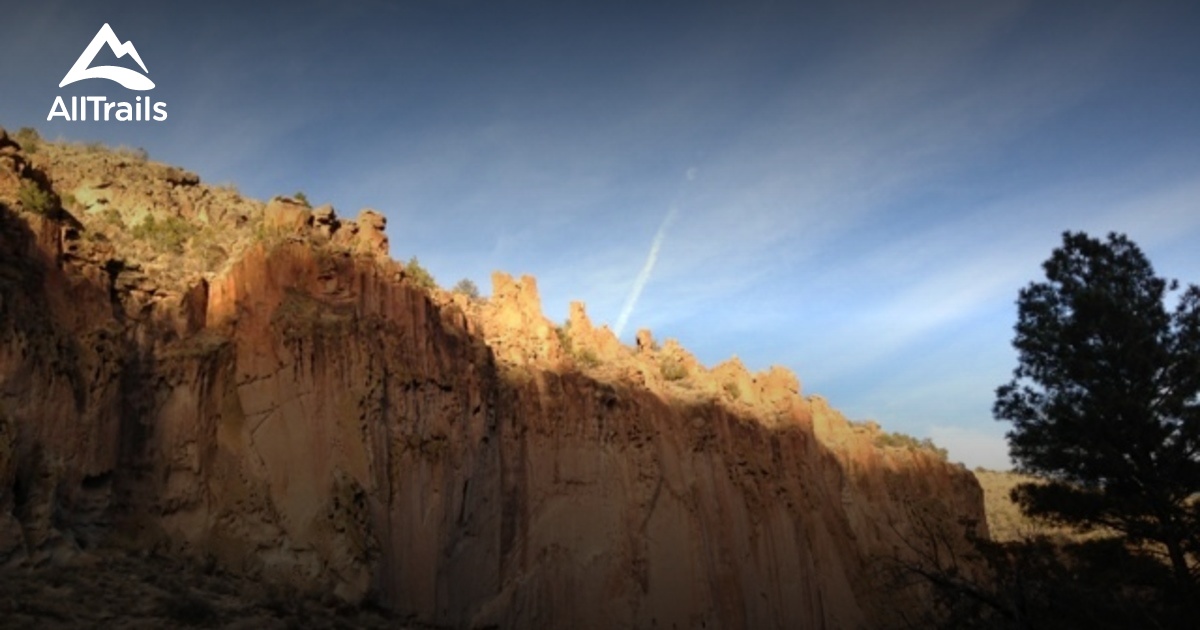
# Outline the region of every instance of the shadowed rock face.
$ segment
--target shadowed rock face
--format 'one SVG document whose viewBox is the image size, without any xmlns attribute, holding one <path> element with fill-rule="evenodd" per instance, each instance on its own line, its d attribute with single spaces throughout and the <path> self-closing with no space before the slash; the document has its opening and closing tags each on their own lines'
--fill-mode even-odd
<svg viewBox="0 0 1200 630">
<path fill-rule="evenodd" d="M 160 287 L 114 261 L 64 254 L 64 220 L 22 212 L 3 179 L 25 178 L 14 169 L 0 176 L 0 566 L 51 561 L 112 540 L 209 558 L 229 569 L 354 601 L 370 598 L 417 622 L 452 626 L 581 627 L 854 627 L 883 621 L 889 604 L 871 580 L 871 559 L 895 553 L 915 526 L 913 505 L 922 505 L 944 525 L 962 517 L 983 523 L 981 493 L 970 473 L 925 451 L 876 448 L 873 427 L 853 426 L 818 397 L 802 398 L 796 376 L 779 368 L 753 375 L 735 359 L 708 371 L 674 341 L 658 348 L 647 331 L 637 349 L 624 346 L 605 328 L 593 328 L 581 304 L 573 308 L 569 327 L 560 331 L 542 315 L 534 279 L 496 275 L 492 299 L 484 303 L 415 287 L 401 265 L 388 259 L 381 215 L 362 214 L 356 237 L 339 246 L 330 208 L 314 224 L 308 211 L 277 203 L 267 216 L 289 236 L 247 247 L 234 263 L 178 286 Z"/>
</svg>

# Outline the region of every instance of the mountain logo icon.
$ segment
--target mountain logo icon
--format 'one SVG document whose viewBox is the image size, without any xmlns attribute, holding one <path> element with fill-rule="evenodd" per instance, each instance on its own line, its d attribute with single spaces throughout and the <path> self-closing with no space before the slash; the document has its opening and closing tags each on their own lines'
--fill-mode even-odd
<svg viewBox="0 0 1200 630">
<path fill-rule="evenodd" d="M 106 44 L 119 59 L 127 54 L 148 74 L 145 64 L 131 41 L 121 43 L 108 23 L 105 23 L 98 32 L 59 84 L 60 88 L 75 82 L 87 79 L 100 78 L 112 80 L 131 90 L 143 91 L 152 89 L 156 86 L 148 77 L 129 68 L 108 65 L 89 67 L 102 47 Z"/>
</svg>

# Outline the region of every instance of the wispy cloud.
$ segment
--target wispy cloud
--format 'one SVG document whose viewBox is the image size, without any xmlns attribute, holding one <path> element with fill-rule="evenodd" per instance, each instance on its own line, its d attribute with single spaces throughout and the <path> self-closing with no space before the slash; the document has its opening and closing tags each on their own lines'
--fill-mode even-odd
<svg viewBox="0 0 1200 630">
<path fill-rule="evenodd" d="M 672 204 L 655 234 L 645 261 L 635 280 L 627 298 L 616 321 L 614 332 L 619 337 L 622 333 L 653 270 L 668 229 L 678 212 L 678 204 Z"/>
<path fill-rule="evenodd" d="M 634 281 L 633 285 L 617 319 L 614 330 L 615 334 L 620 337 L 653 271 L 667 231 L 674 222 L 680 208 L 680 193 L 677 193 L 655 234 L 649 251 L 642 267 Z M 694 180 L 697 170 L 693 167 L 688 167 L 684 177 L 686 181 Z"/>
</svg>

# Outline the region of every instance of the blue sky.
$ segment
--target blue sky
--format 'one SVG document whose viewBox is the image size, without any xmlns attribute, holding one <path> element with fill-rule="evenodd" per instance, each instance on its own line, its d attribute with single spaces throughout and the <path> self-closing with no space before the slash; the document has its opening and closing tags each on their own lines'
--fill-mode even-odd
<svg viewBox="0 0 1200 630">
<path fill-rule="evenodd" d="M 492 269 L 537 275 L 547 315 L 562 320 L 571 299 L 585 300 L 594 320 L 615 326 L 656 239 L 660 246 L 622 336 L 642 327 L 679 340 L 709 364 L 736 354 L 754 369 L 782 363 L 798 373 L 806 393 L 822 394 L 853 419 L 875 419 L 891 430 L 932 437 L 969 465 L 1005 466 L 1004 425 L 991 419 L 993 393 L 1016 365 L 1010 342 L 1018 288 L 1035 279 L 1063 230 L 1123 231 L 1140 244 L 1163 275 L 1200 283 L 1200 4 L 1019 1 L 876 2 L 427 2 L 295 2 L 270 9 L 247 3 L 30 3 L 6 8 L 0 51 L 0 126 L 37 126 L 46 136 L 146 147 L 153 158 L 190 167 L 210 183 L 230 182 L 259 199 L 302 189 L 315 203 L 330 202 L 347 215 L 369 206 L 387 213 L 393 258 L 417 255 L 445 286 L 470 277 L 486 290 Z M 58 89 L 58 82 L 104 21 L 136 45 L 170 114 L 166 122 L 97 124 L 45 120 L 54 96 L 97 93 L 132 101 L 131 93 L 100 79 Z"/>
</svg>

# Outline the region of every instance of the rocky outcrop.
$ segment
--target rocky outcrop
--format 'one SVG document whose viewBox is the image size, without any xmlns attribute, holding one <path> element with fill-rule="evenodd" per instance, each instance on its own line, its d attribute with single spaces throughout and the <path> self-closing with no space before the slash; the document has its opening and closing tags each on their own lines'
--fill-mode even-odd
<svg viewBox="0 0 1200 630">
<path fill-rule="evenodd" d="M 313 209 L 306 204 L 289 197 L 275 197 L 263 208 L 263 229 L 267 236 L 289 238 L 303 242 L 317 244 L 333 243 L 351 253 L 387 259 L 389 250 L 388 238 L 385 233 L 386 217 L 372 209 L 362 209 L 355 221 L 339 219 L 334 208 L 329 204 Z"/>
<path fill-rule="evenodd" d="M 287 234 L 304 234 L 310 231 L 314 225 L 313 211 L 305 205 L 291 198 L 283 197 L 276 197 L 269 202 L 264 209 L 263 221 L 265 230 Z"/>
<path fill-rule="evenodd" d="M 581 303 L 561 329 L 543 316 L 534 278 L 495 275 L 491 300 L 479 304 L 415 287 L 401 266 L 387 258 L 382 216 L 365 212 L 353 223 L 338 221 L 331 209 L 307 214 L 280 207 L 265 216 L 299 236 L 247 246 L 235 263 L 180 290 L 157 286 L 139 270 L 72 263 L 62 252 L 59 222 L 19 211 L 10 197 L 0 197 L 0 565 L 47 563 L 112 540 L 200 557 L 232 570 L 357 602 L 370 598 L 418 623 L 452 627 L 858 627 L 879 625 L 890 605 L 872 581 L 871 562 L 901 549 L 916 504 L 929 504 L 940 523 L 983 518 L 981 496 L 971 474 L 927 451 L 878 448 L 868 428 L 850 424 L 818 397 L 802 397 L 796 376 L 780 368 L 753 374 L 734 359 L 709 371 L 674 341 L 659 348 L 647 331 L 635 350 L 591 324 Z"/>
</svg>

